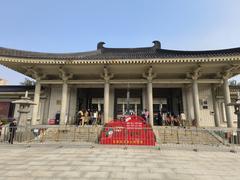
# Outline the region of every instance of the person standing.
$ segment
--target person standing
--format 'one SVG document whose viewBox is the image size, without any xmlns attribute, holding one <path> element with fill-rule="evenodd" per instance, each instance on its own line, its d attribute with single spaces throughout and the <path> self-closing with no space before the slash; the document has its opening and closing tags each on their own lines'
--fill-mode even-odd
<svg viewBox="0 0 240 180">
<path fill-rule="evenodd" d="M 81 122 L 82 126 L 85 124 L 84 123 L 84 116 L 83 118 L 84 114 L 82 109 L 80 109 L 77 114 L 78 114 L 76 125 L 77 126 L 79 126 Z"/>
<path fill-rule="evenodd" d="M 8 139 L 9 144 L 13 144 L 13 140 L 15 136 L 17 127 L 17 123 L 15 119 L 9 124 L 9 141 Z"/>
<path fill-rule="evenodd" d="M 0 119 L 0 136 L 1 138 L 2 126 L 3 128 L 3 123 Z"/>
<path fill-rule="evenodd" d="M 144 113 L 146 122 L 149 123 L 149 112 L 146 108 Z"/>
<path fill-rule="evenodd" d="M 90 111 L 88 108 L 86 111 L 85 109 L 84 116 L 84 124 L 85 122 L 88 126 L 89 125 L 90 115 Z"/>
<path fill-rule="evenodd" d="M 60 111 L 57 111 L 56 115 L 55 113 L 55 125 L 59 125 L 60 121 Z"/>
<path fill-rule="evenodd" d="M 163 118 L 160 111 L 158 111 L 157 117 L 158 121 L 158 125 L 162 126 L 163 124 Z"/>
<path fill-rule="evenodd" d="M 186 116 L 183 111 L 182 113 L 181 111 L 180 118 L 180 122 L 181 126 L 186 127 Z"/>
<path fill-rule="evenodd" d="M 93 119 L 92 117 L 93 121 L 92 119 L 92 125 L 97 125 L 98 113 L 98 111 L 96 109 L 93 113 Z"/>
</svg>

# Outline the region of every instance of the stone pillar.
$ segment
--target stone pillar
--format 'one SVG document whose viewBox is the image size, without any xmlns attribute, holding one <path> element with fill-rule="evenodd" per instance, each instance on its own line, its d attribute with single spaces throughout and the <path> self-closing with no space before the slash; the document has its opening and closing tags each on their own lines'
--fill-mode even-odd
<svg viewBox="0 0 240 180">
<path fill-rule="evenodd" d="M 109 119 L 109 104 L 110 84 L 109 82 L 111 78 L 113 78 L 114 75 L 111 73 L 109 71 L 107 67 L 104 67 L 103 71 L 103 75 L 102 73 L 101 76 L 105 81 L 104 86 L 104 118 L 103 122 L 104 120 L 103 124 L 107 123 Z"/>
<path fill-rule="evenodd" d="M 106 80 L 105 82 L 104 89 L 104 120 L 103 124 L 107 123 L 108 122 L 109 114 L 109 91 L 110 93 L 109 89 L 110 89 L 109 81 Z"/>
<path fill-rule="evenodd" d="M 230 106 L 226 106 L 230 103 L 231 103 L 230 93 L 229 89 L 228 80 L 229 79 L 225 78 L 222 80 L 224 81 L 223 85 L 224 97 L 225 109 L 226 113 L 227 127 L 231 128 L 232 126 L 233 128 L 232 119 L 231 108 Z"/>
<path fill-rule="evenodd" d="M 197 127 L 199 126 L 200 118 L 200 110 L 199 99 L 198 86 L 197 79 L 193 79 L 192 87 L 193 91 L 193 102 L 194 112 L 194 116 L 196 121 L 196 125 Z"/>
<path fill-rule="evenodd" d="M 149 117 L 149 121 L 152 126 L 154 125 L 153 118 L 154 118 L 153 113 L 153 95 L 152 82 L 154 78 L 155 78 L 157 74 L 153 72 L 153 70 L 152 66 L 150 66 L 147 72 L 143 73 L 143 77 L 147 79 L 147 87 L 148 101 L 148 105 Z"/>
<path fill-rule="evenodd" d="M 220 125 L 220 120 L 219 111 L 218 102 L 216 98 L 216 93 L 214 85 L 212 83 L 211 91 L 212 89 L 212 97 L 213 103 L 214 115 L 215 127 L 219 127 Z"/>
<path fill-rule="evenodd" d="M 67 118 L 67 99 L 68 89 L 68 85 L 66 80 L 63 81 L 62 92 L 62 96 L 61 105 L 60 120 L 60 124 L 63 125 L 65 124 L 65 118 Z"/>
<path fill-rule="evenodd" d="M 37 119 L 38 117 L 39 105 L 40 101 L 41 85 L 39 81 L 40 80 L 37 80 L 35 85 L 34 100 L 35 106 L 33 106 L 32 122 L 32 125 L 35 125 L 39 123 L 37 121 L 39 120 Z"/>
<path fill-rule="evenodd" d="M 226 113 L 225 104 L 226 103 L 222 102 L 220 104 L 221 111 L 222 121 L 224 124 L 227 120 L 226 119 Z"/>
<path fill-rule="evenodd" d="M 193 102 L 192 89 L 193 88 L 187 87 L 186 88 L 186 94 L 187 108 L 187 112 L 186 116 L 187 114 L 187 120 L 190 122 L 188 123 L 192 123 L 192 121 L 194 118 Z"/>
<path fill-rule="evenodd" d="M 148 99 L 148 103 L 149 117 L 149 121 L 152 126 L 154 125 L 153 122 L 153 94 L 152 85 L 152 81 L 148 81 L 147 87 Z"/>
</svg>

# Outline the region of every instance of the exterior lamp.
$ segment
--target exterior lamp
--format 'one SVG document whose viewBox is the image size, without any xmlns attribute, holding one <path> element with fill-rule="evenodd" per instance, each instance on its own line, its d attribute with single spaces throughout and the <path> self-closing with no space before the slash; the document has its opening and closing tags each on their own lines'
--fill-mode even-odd
<svg viewBox="0 0 240 180">
<path fill-rule="evenodd" d="M 234 106 L 235 112 L 234 112 L 237 116 L 237 143 L 240 144 L 240 92 L 237 92 L 237 97 L 236 101 L 228 104 L 226 105 L 230 106 Z"/>
<path fill-rule="evenodd" d="M 19 111 L 18 109 L 19 114 L 18 125 L 21 126 L 25 127 L 27 124 L 27 115 L 30 111 L 30 107 L 31 105 L 35 105 L 36 104 L 32 101 L 30 99 L 28 96 L 28 91 L 26 91 L 25 96 L 18 100 L 12 102 L 12 103 L 20 105 L 19 106 Z"/>
</svg>

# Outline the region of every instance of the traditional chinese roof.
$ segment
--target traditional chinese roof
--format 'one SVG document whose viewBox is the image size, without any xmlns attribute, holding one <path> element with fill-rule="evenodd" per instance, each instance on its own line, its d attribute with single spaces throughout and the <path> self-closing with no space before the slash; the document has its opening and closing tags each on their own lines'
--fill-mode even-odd
<svg viewBox="0 0 240 180">
<path fill-rule="evenodd" d="M 72 53 L 47 53 L 27 51 L 13 49 L 5 48 L 0 48 L 0 57 L 11 58 L 31 59 L 60 60 L 103 60 L 126 59 L 152 59 L 185 58 L 198 58 L 219 57 L 240 56 L 240 48 L 236 48 L 216 50 L 196 51 L 183 51 L 177 50 L 161 49 L 161 45 L 159 41 L 153 41 L 154 46 L 150 47 L 134 48 L 108 48 L 103 46 L 103 42 L 98 43 L 97 50 L 93 51 L 86 52 Z"/>
</svg>

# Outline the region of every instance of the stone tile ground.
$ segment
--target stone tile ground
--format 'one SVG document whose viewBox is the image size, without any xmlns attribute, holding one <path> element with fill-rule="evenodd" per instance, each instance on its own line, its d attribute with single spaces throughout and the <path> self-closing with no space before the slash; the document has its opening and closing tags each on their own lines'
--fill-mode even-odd
<svg viewBox="0 0 240 180">
<path fill-rule="evenodd" d="M 66 145 L 62 147 L 46 145 L 28 147 L 21 145 L 0 145 L 0 180 L 19 180 L 62 179 L 145 179 L 198 180 L 240 180 L 240 157 L 239 153 L 221 152 L 211 152 L 201 151 L 197 152 L 186 150 L 163 150 L 140 148 L 133 148 L 129 149 L 104 147 L 100 146 L 94 148 L 90 148 L 78 146 L 67 147 Z"/>
</svg>

